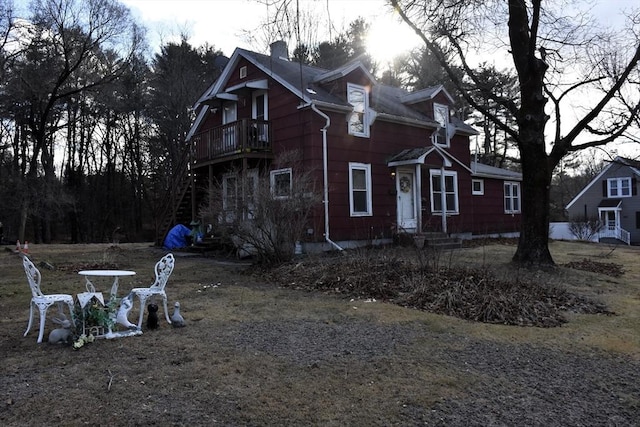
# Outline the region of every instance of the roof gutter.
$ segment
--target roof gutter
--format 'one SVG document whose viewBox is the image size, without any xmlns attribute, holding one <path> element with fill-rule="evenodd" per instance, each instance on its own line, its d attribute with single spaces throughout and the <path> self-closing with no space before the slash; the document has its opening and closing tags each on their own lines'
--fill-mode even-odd
<svg viewBox="0 0 640 427">
<path fill-rule="evenodd" d="M 328 185 L 328 160 L 327 137 L 327 130 L 331 124 L 329 116 L 319 110 L 313 101 L 309 104 L 311 109 L 326 120 L 325 126 L 321 129 L 323 142 L 323 190 L 324 220 L 324 235 L 326 242 L 338 250 L 343 252 L 343 248 L 330 239 L 329 214 Z"/>
</svg>

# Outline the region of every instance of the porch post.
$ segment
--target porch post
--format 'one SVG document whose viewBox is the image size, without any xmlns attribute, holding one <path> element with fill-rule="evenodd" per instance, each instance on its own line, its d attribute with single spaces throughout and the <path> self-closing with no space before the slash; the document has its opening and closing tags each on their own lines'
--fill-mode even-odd
<svg viewBox="0 0 640 427">
<path fill-rule="evenodd" d="M 416 190 L 415 194 L 416 202 L 415 206 L 417 219 L 417 234 L 422 233 L 423 230 L 422 225 L 422 187 L 421 172 L 421 168 L 420 164 L 416 164 L 415 169 L 415 186 Z"/>
<path fill-rule="evenodd" d="M 446 203 L 446 196 L 445 177 L 444 160 L 441 169 L 441 173 L 440 177 L 441 181 L 441 203 L 442 215 L 441 213 L 442 219 L 442 231 L 447 234 L 447 227 L 446 212 L 447 208 Z"/>
</svg>

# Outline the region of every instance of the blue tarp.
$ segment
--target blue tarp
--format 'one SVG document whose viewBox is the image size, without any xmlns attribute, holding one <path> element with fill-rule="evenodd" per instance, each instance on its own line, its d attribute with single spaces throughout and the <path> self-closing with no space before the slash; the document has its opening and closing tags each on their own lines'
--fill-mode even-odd
<svg viewBox="0 0 640 427">
<path fill-rule="evenodd" d="M 175 249 L 182 248 L 187 246 L 187 240 L 186 238 L 190 235 L 191 231 L 189 228 L 181 224 L 178 224 L 171 229 L 167 235 L 164 242 L 163 246 L 168 249 Z"/>
</svg>

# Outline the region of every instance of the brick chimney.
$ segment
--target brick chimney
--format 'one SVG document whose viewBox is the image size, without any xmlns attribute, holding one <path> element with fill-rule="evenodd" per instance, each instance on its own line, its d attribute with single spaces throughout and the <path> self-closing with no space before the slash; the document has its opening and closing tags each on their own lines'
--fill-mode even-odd
<svg viewBox="0 0 640 427">
<path fill-rule="evenodd" d="M 280 59 L 289 60 L 287 43 L 283 40 L 279 40 L 274 42 L 270 44 L 271 57 Z"/>
</svg>

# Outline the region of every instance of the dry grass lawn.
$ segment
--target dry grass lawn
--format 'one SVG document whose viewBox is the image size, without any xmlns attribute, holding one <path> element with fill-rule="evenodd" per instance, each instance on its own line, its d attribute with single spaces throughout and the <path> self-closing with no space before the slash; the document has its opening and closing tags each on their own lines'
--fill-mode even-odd
<svg viewBox="0 0 640 427">
<path fill-rule="evenodd" d="M 508 362 L 510 350 L 533 349 L 535 354 L 583 355 L 595 364 L 603 354 L 632 367 L 640 365 L 640 248 L 554 241 L 550 247 L 557 264 L 587 259 L 622 265 L 625 272 L 620 278 L 560 267 L 554 271 L 517 271 L 508 263 L 516 247 L 490 244 L 440 254 L 438 264 L 488 267 L 507 280 L 520 276 L 560 286 L 605 303 L 616 315 L 567 314 L 569 322 L 557 328 L 537 328 L 475 323 L 377 301 L 350 298 L 329 293 L 296 290 L 269 283 L 247 263 L 176 253 L 176 267 L 167 287 L 170 305 L 179 300 L 188 325 L 183 329 L 171 329 L 160 314 L 160 328 L 136 337 L 97 341 L 78 350 L 62 345 L 36 344 L 37 326 L 24 338 L 31 297 L 19 257 L 10 251 L 0 252 L 0 355 L 2 361 L 0 425 L 394 425 L 437 424 L 433 417 L 449 405 L 473 397 L 478 389 L 503 390 L 513 387 L 513 396 L 530 394 L 525 385 L 461 364 L 460 355 L 485 359 L 479 351 L 496 352 Z M 40 268 L 44 293 L 82 293 L 84 282 L 77 270 L 107 265 L 136 271 L 138 275 L 121 279 L 119 297 L 131 288 L 151 285 L 154 264 L 165 252 L 147 244 L 95 245 L 30 245 L 31 257 L 36 265 L 51 264 L 55 269 Z M 625 386 L 616 391 L 620 408 L 613 419 L 617 425 L 633 425 L 633 416 L 640 416 L 640 399 Z M 519 419 L 514 412 L 528 397 L 521 397 L 518 404 L 492 401 L 497 408 L 492 420 L 498 425 Z M 589 390 L 584 405 L 574 409 L 575 422 L 584 424 L 601 403 L 588 401 Z M 531 423 L 543 425 L 563 425 L 552 411 L 541 408 Z M 486 423 L 488 414 L 467 414 L 459 423 Z M 549 361 L 550 367 L 540 362 L 539 370 L 547 370 L 557 362 Z M 137 320 L 137 304 L 128 318 Z M 557 413 L 567 410 L 558 400 Z M 48 320 L 44 341 L 53 324 Z M 408 248 L 407 257 L 416 253 Z"/>
</svg>

